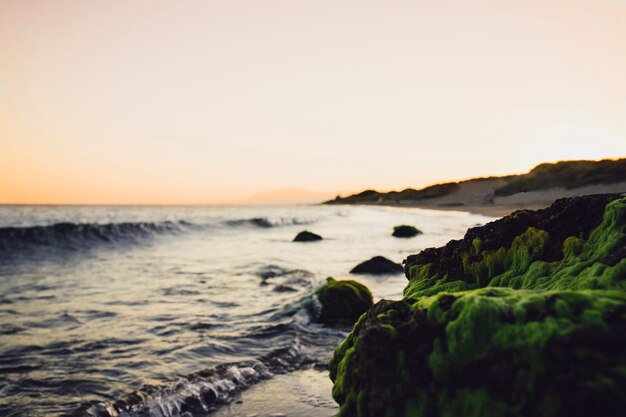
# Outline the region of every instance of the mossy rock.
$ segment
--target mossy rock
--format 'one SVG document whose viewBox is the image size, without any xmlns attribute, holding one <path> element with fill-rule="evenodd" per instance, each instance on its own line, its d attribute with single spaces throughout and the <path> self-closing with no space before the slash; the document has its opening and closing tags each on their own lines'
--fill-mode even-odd
<svg viewBox="0 0 626 417">
<path fill-rule="evenodd" d="M 442 291 L 460 291 L 492 286 L 526 289 L 554 290 L 559 289 L 626 289 L 626 198 L 618 194 L 606 194 L 563 199 L 557 201 L 547 209 L 535 211 L 522 210 L 484 226 L 470 229 L 462 240 L 453 240 L 443 247 L 427 249 L 406 259 L 404 269 L 410 284 L 403 290 L 406 298 L 432 295 Z"/>
<path fill-rule="evenodd" d="M 402 301 L 380 301 L 358 320 L 353 331 L 337 349 L 330 363 L 334 397 L 340 405 L 339 416 L 414 416 L 521 417 L 622 416 L 626 405 L 626 270 L 626 197 L 615 193 L 559 200 L 550 208 L 534 212 L 520 211 L 479 228 L 470 229 L 464 239 L 450 242 L 444 248 L 428 249 L 405 260 L 405 272 L 409 280 Z"/>
<path fill-rule="evenodd" d="M 323 238 L 319 235 L 306 230 L 304 231 L 299 232 L 293 240 L 295 242 L 307 242 L 323 240 Z"/>
<path fill-rule="evenodd" d="M 422 231 L 413 226 L 407 225 L 398 225 L 400 226 L 395 226 L 393 231 L 392 236 L 400 238 L 411 238 L 423 233 Z"/>
<path fill-rule="evenodd" d="M 373 303 L 373 298 L 371 293 L 366 286 L 353 280 L 336 280 L 332 277 L 328 277 L 325 283 L 315 292 L 321 306 L 318 321 L 323 322 L 348 321 L 355 322 Z"/>
<path fill-rule="evenodd" d="M 349 273 L 358 274 L 367 274 L 378 275 L 393 274 L 402 273 L 403 269 L 402 265 L 396 263 L 384 257 L 380 256 L 376 256 L 372 258 L 359 264 L 352 269 Z"/>
<path fill-rule="evenodd" d="M 400 416 L 423 417 L 443 416 L 484 417 L 537 416 L 553 417 L 590 416 L 622 416 L 626 400 L 626 305 L 626 293 L 615 291 L 560 291 L 543 293 L 499 288 L 475 290 L 452 294 L 443 293 L 418 300 L 380 301 L 361 318 L 350 335 L 337 349 L 330 363 L 330 375 L 334 382 L 333 396 L 341 406 L 338 416 Z"/>
</svg>

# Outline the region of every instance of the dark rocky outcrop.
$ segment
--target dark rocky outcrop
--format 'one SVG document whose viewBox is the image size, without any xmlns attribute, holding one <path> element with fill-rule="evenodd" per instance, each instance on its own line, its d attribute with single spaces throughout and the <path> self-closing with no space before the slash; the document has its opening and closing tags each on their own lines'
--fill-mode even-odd
<svg viewBox="0 0 626 417">
<path fill-rule="evenodd" d="M 400 238 L 409 238 L 417 236 L 418 234 L 422 234 L 422 231 L 413 226 L 407 225 L 398 225 L 400 226 L 395 226 L 393 231 L 392 236 Z"/>
<path fill-rule="evenodd" d="M 336 280 L 329 276 L 325 283 L 316 292 L 316 296 L 319 301 L 321 307 L 318 319 L 322 322 L 349 321 L 353 323 L 373 304 L 373 298 L 371 293 L 367 287 L 353 280 Z"/>
<path fill-rule="evenodd" d="M 380 301 L 359 319 L 352 332 L 336 350 L 330 363 L 331 377 L 334 382 L 333 395 L 341 407 L 338 416 L 412 416 L 523 417 L 622 416 L 626 401 L 626 291 L 626 196 L 612 194 L 559 200 L 550 208 L 534 212 L 521 211 L 482 227 L 470 229 L 464 239 L 451 242 L 441 248 L 426 250 L 407 259 L 404 267 L 409 282 L 402 301 Z"/>
<path fill-rule="evenodd" d="M 352 269 L 349 273 L 358 274 L 371 274 L 375 275 L 390 274 L 401 273 L 403 269 L 401 265 L 394 262 L 384 257 L 380 256 L 376 256 L 372 258 L 359 264 Z"/>
<path fill-rule="evenodd" d="M 321 236 L 306 230 L 304 231 L 299 232 L 293 240 L 295 242 L 305 242 L 318 241 L 323 239 Z"/>
</svg>

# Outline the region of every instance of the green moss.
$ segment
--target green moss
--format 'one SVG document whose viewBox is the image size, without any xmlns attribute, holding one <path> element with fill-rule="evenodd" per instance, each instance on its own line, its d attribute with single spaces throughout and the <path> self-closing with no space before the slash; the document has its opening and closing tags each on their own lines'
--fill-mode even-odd
<svg viewBox="0 0 626 417">
<path fill-rule="evenodd" d="M 416 297 L 432 295 L 443 291 L 452 292 L 487 287 L 506 287 L 520 289 L 554 290 L 559 289 L 626 289 L 624 277 L 626 269 L 626 259 L 622 259 L 613 265 L 606 265 L 600 261 L 626 242 L 626 197 L 609 203 L 606 207 L 602 222 L 590 235 L 586 241 L 572 235 L 563 242 L 563 258 L 555 262 L 544 262 L 540 260 L 550 239 L 547 232 L 531 227 L 514 239 L 510 248 L 503 247 L 491 251 L 481 250 L 481 242 L 475 239 L 469 252 L 461 254 L 464 272 L 474 279 L 470 282 L 457 277 L 431 275 L 430 265 L 413 265 L 410 269 L 409 285 L 403 290 L 406 297 Z"/>
<path fill-rule="evenodd" d="M 472 240 L 472 245 L 473 251 L 472 255 L 477 255 L 481 253 L 482 242 L 480 238 L 476 238 Z"/>
<path fill-rule="evenodd" d="M 574 236 L 569 236 L 563 243 L 563 252 L 565 258 L 570 258 L 579 256 L 583 248 L 584 244 L 584 240 Z"/>
<path fill-rule="evenodd" d="M 389 415 L 432 416 L 460 416 L 473 417 L 523 415 L 565 416 L 573 411 L 567 400 L 576 392 L 598 399 L 605 398 L 605 389 L 611 389 L 613 398 L 598 406 L 612 416 L 626 400 L 626 395 L 617 388 L 626 383 L 626 350 L 614 347 L 626 341 L 626 293 L 619 291 L 595 290 L 543 292 L 502 288 L 486 288 L 452 294 L 443 293 L 420 299 L 409 304 L 409 313 L 403 310 L 403 302 L 390 303 L 390 309 L 396 312 L 364 316 L 347 339 L 336 351 L 330 363 L 331 376 L 335 382 L 333 395 L 341 405 L 341 416 Z M 389 326 L 398 328 L 392 339 L 378 331 Z M 379 380 L 363 379 L 364 366 L 368 366 L 367 375 L 376 375 Z M 376 405 L 384 390 L 384 406 L 375 413 Z M 386 355 L 378 353 L 392 346 L 394 350 Z"/>
<path fill-rule="evenodd" d="M 528 363 L 535 367 L 543 365 L 540 360 L 531 360 L 533 355 L 541 356 L 547 342 L 555 337 L 562 337 L 583 327 L 587 331 L 603 331 L 607 330 L 601 313 L 626 302 L 626 294 L 615 291 L 596 292 L 592 291 L 568 292 L 554 292 L 516 291 L 509 289 L 482 289 L 457 294 L 458 298 L 452 306 L 452 311 L 458 312 L 454 320 L 446 323 L 446 342 L 441 352 L 435 349 L 429 360 L 435 376 L 442 377 L 452 374 L 456 369 L 465 367 L 470 362 L 486 357 L 493 349 L 502 350 L 524 348 L 519 353 L 530 357 Z M 429 309 L 442 310 L 435 301 Z M 442 317 L 441 312 L 432 314 L 429 310 L 429 317 Z M 429 300 L 419 300 L 418 305 L 427 304 Z M 558 302 L 559 308 L 553 307 Z"/>
<path fill-rule="evenodd" d="M 476 281 L 477 287 L 483 287 L 489 284 L 490 280 L 497 276 L 505 273 L 512 276 L 516 276 L 528 269 L 530 265 L 537 256 L 541 255 L 548 241 L 549 237 L 547 232 L 530 227 L 522 234 L 516 237 L 509 249 L 501 248 L 495 251 L 484 251 L 480 252 L 481 261 L 472 262 L 469 254 L 465 254 L 462 259 L 465 272 L 473 276 Z"/>
<path fill-rule="evenodd" d="M 326 322 L 342 320 L 355 321 L 373 304 L 373 298 L 371 293 L 367 287 L 353 280 L 336 280 L 331 277 L 328 277 L 325 284 L 318 288 L 316 294 L 321 306 L 319 317 L 319 321 Z"/>
<path fill-rule="evenodd" d="M 474 239 L 465 253 L 455 253 L 459 258 L 459 272 L 451 273 L 435 264 L 416 264 L 411 267 L 404 301 L 380 301 L 360 318 L 353 330 L 335 352 L 330 362 L 330 375 L 334 382 L 333 395 L 340 405 L 340 416 L 483 417 L 535 416 L 554 417 L 586 415 L 621 416 L 626 405 L 626 311 L 626 198 L 620 198 L 606 205 L 601 223 L 585 237 L 572 236 L 558 240 L 539 228 L 530 227 L 512 239 L 510 245 L 488 250 L 480 239 Z M 546 253 L 552 253 L 562 245 L 562 257 L 548 263 Z"/>
</svg>

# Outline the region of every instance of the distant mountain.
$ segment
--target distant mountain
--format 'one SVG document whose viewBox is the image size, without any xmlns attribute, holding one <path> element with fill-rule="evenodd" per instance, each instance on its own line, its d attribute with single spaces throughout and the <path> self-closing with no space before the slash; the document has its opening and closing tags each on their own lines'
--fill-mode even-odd
<svg viewBox="0 0 626 417">
<path fill-rule="evenodd" d="M 276 205 L 285 204 L 317 204 L 336 196 L 337 192 L 321 192 L 298 188 L 284 188 L 280 189 L 258 193 L 240 202 L 242 204 Z"/>
</svg>

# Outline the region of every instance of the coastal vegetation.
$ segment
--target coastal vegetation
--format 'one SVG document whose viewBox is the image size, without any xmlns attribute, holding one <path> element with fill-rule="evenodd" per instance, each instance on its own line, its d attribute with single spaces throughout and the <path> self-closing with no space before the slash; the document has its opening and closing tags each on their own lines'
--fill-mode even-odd
<svg viewBox="0 0 626 417">
<path fill-rule="evenodd" d="M 556 163 L 544 163 L 537 166 L 526 174 L 513 177 L 503 186 L 495 190 L 495 196 L 508 196 L 522 192 L 550 189 L 556 187 L 571 189 L 596 184 L 608 184 L 626 181 L 626 158 L 616 160 L 584 161 L 564 161 Z"/>
<path fill-rule="evenodd" d="M 368 190 L 349 196 L 343 198 L 338 196 L 333 200 L 326 202 L 326 204 L 346 204 L 371 203 L 378 202 L 381 198 L 390 201 L 398 201 L 407 200 L 416 201 L 430 199 L 445 196 L 457 190 L 459 186 L 458 183 L 446 183 L 444 184 L 437 184 L 418 190 L 410 188 L 400 191 L 393 191 L 386 193 L 379 192 L 374 190 Z"/>
<path fill-rule="evenodd" d="M 555 189 L 571 190 L 583 187 L 613 184 L 618 184 L 626 182 L 626 158 L 614 160 L 610 159 L 595 161 L 586 160 L 564 161 L 553 163 L 543 163 L 535 167 L 527 173 L 518 175 L 498 176 L 471 179 L 457 182 L 452 182 L 432 185 L 418 190 L 410 188 L 401 191 L 381 192 L 374 190 L 368 190 L 344 197 L 337 196 L 334 200 L 328 201 L 324 204 L 417 204 L 434 205 L 440 207 L 451 207 L 467 205 L 493 205 L 495 199 L 513 196 L 522 193 Z"/>
</svg>

